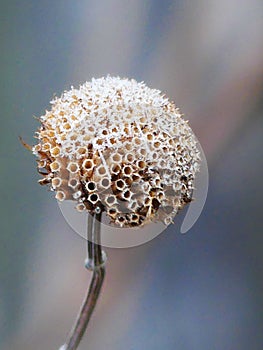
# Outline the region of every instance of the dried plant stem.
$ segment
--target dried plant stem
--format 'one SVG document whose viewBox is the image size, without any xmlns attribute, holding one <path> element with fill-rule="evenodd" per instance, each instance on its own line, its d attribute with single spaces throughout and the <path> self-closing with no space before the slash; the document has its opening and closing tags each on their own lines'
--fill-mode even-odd
<svg viewBox="0 0 263 350">
<path fill-rule="evenodd" d="M 59 350 L 76 350 L 84 334 L 96 304 L 99 297 L 105 274 L 105 255 L 101 248 L 100 239 L 101 213 L 102 215 L 101 209 L 97 207 L 94 214 L 89 215 L 88 223 L 87 238 L 87 251 L 88 255 L 87 259 L 85 263 L 86 268 L 93 271 L 92 281 L 89 287 L 88 292 L 85 298 L 76 321 L 75 325 L 72 330 L 70 334 L 69 339 Z"/>
</svg>

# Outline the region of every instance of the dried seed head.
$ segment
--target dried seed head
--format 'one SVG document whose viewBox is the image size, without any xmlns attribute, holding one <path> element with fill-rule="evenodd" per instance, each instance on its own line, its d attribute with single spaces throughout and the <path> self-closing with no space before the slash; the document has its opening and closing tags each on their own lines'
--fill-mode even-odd
<svg viewBox="0 0 263 350">
<path fill-rule="evenodd" d="M 98 205 L 105 211 L 113 224 L 129 227 L 139 226 L 152 221 L 161 221 L 169 225 L 178 210 L 191 201 L 195 175 L 198 170 L 200 157 L 195 136 L 175 105 L 162 95 L 160 91 L 148 88 L 144 83 L 138 83 L 134 80 L 123 79 L 109 76 L 105 78 L 93 79 L 76 89 L 64 92 L 61 97 L 51 101 L 52 108 L 40 117 L 41 125 L 35 136 L 40 141 L 32 148 L 33 152 L 38 158 L 38 170 L 44 177 L 43 184 L 49 184 L 56 193 L 56 198 L 60 201 L 71 199 L 77 202 L 77 211 L 87 210 L 93 212 Z"/>
</svg>

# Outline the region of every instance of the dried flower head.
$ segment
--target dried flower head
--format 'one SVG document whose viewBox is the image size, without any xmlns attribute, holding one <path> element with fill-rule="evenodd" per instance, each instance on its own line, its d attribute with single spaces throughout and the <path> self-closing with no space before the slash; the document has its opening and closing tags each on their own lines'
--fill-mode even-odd
<svg viewBox="0 0 263 350">
<path fill-rule="evenodd" d="M 41 126 L 35 135 L 39 141 L 33 148 L 33 152 L 38 158 L 38 171 L 45 177 L 38 182 L 48 184 L 56 193 L 58 201 L 73 200 L 77 202 L 76 208 L 80 211 L 85 210 L 92 212 L 99 206 L 108 216 L 113 224 L 128 227 L 139 226 L 152 221 L 162 221 L 168 225 L 179 209 L 191 201 L 195 175 L 198 170 L 200 157 L 195 136 L 175 105 L 162 95 L 160 91 L 148 88 L 145 84 L 131 80 L 108 76 L 85 83 L 79 88 L 64 92 L 61 97 L 51 101 L 52 109 L 40 117 Z"/>
</svg>

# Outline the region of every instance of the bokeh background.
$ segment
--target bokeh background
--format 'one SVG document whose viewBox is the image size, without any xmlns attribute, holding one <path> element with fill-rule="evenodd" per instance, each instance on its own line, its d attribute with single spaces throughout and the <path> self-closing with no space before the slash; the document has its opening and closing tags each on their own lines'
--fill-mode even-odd
<svg viewBox="0 0 263 350">
<path fill-rule="evenodd" d="M 58 349 L 63 343 L 76 315 L 90 280 L 90 275 L 83 266 L 85 251 L 84 241 L 70 229 L 63 218 L 51 193 L 38 185 L 34 157 L 20 145 L 18 138 L 19 134 L 29 143 L 33 143 L 33 134 L 39 123 L 31 117 L 43 114 L 52 96 L 92 78 L 108 74 L 132 77 L 164 92 L 180 106 L 202 145 L 207 157 L 210 175 L 209 193 L 203 213 L 193 228 L 184 236 L 178 232 L 185 212 L 179 215 L 175 224 L 154 240 L 142 246 L 129 249 L 107 249 L 108 258 L 107 275 L 101 298 L 79 349 L 114 350 L 128 349 L 229 350 L 263 350 L 263 267 L 262 180 L 263 160 L 262 154 L 263 76 L 263 0 L 222 0 L 218 1 L 198 0 L 155 0 L 23 1 L 0 1 L 1 52 L 0 57 L 1 81 L 1 124 L 0 133 L 1 153 L 0 309 L 0 350 L 35 350 Z"/>
</svg>

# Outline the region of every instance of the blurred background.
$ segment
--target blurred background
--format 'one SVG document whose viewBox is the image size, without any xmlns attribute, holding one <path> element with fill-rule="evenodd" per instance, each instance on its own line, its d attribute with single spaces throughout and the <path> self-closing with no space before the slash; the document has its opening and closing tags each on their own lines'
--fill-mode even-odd
<svg viewBox="0 0 263 350">
<path fill-rule="evenodd" d="M 199 140 L 207 156 L 210 178 L 208 198 L 201 216 L 193 228 L 184 236 L 178 232 L 185 213 L 178 215 L 176 223 L 151 242 L 138 247 L 127 249 L 107 249 L 108 261 L 106 279 L 102 294 L 85 336 L 79 349 L 114 350 L 128 349 L 229 350 L 263 350 L 263 272 L 262 177 L 263 163 L 262 151 L 263 79 L 263 0 L 232 0 L 210 1 L 155 0 L 25 1 L 0 1 L 1 48 L 0 62 L 1 76 L 1 166 L 0 301 L 0 350 L 36 350 L 57 349 L 63 344 L 75 318 L 91 277 L 84 267 L 85 247 L 83 239 L 73 232 L 63 218 L 52 193 L 37 184 L 38 176 L 34 157 L 22 147 L 18 138 L 20 134 L 30 144 L 34 143 L 33 135 L 39 123 L 32 116 L 41 116 L 48 107 L 52 96 L 92 78 L 109 74 L 132 78 L 164 91 L 182 110 Z"/>
</svg>

